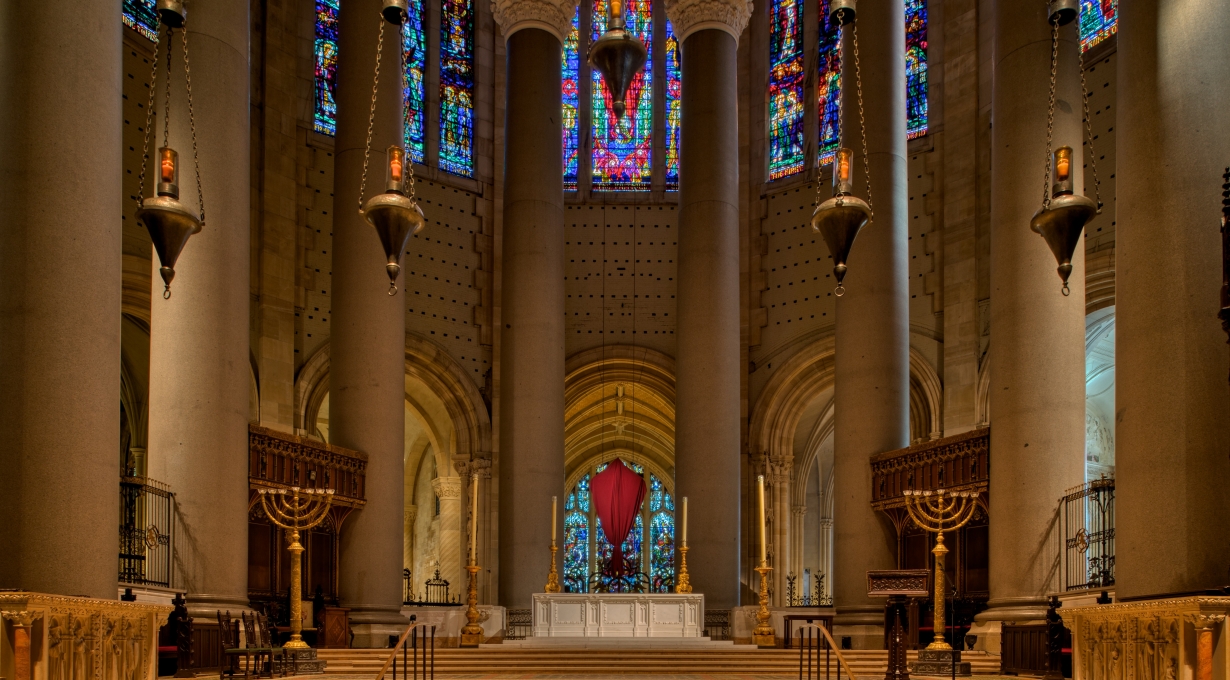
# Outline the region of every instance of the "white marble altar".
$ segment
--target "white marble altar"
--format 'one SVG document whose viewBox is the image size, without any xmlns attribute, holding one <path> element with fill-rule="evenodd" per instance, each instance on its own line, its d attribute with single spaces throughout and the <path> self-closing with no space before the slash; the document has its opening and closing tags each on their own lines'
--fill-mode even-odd
<svg viewBox="0 0 1230 680">
<path fill-rule="evenodd" d="M 541 593 L 533 595 L 533 637 L 592 637 L 695 638 L 701 636 L 704 622 L 704 596 L 699 594 L 650 593 L 611 594 L 607 593 L 575 594 L 571 593 Z"/>
</svg>

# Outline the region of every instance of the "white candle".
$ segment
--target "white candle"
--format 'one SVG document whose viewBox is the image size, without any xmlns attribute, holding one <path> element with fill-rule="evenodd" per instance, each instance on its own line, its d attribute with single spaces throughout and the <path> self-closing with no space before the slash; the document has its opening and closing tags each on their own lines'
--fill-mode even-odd
<svg viewBox="0 0 1230 680">
<path fill-rule="evenodd" d="M 553 546 L 556 540 L 556 529 L 557 507 L 557 497 L 553 495 L 552 499 L 551 522 L 551 540 Z"/>
<path fill-rule="evenodd" d="M 477 473 L 473 474 L 472 492 L 472 515 L 471 538 L 471 546 L 470 550 L 471 556 L 471 565 L 477 565 L 476 538 L 477 540 L 477 525 L 479 498 L 479 477 Z"/>
<path fill-rule="evenodd" d="M 682 501 L 682 546 L 687 548 L 687 536 L 688 498 L 683 496 Z"/>
<path fill-rule="evenodd" d="M 761 474 L 757 479 L 758 487 L 758 500 L 759 512 L 760 534 L 760 561 L 762 565 L 767 562 L 766 551 L 766 532 L 765 517 L 764 494 L 764 478 Z"/>
</svg>

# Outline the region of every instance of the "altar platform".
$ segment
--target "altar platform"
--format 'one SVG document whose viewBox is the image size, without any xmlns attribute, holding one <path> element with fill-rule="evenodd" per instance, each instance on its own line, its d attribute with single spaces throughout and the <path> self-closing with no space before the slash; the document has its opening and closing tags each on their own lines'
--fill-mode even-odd
<svg viewBox="0 0 1230 680">
<path fill-rule="evenodd" d="M 704 619 L 704 596 L 699 594 L 656 593 L 541 593 L 533 595 L 532 635 L 536 638 L 701 638 Z"/>
</svg>

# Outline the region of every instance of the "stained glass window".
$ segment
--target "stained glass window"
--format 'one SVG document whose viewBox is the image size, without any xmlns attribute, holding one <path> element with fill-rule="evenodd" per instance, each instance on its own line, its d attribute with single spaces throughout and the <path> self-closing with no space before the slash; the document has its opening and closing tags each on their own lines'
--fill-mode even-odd
<svg viewBox="0 0 1230 680">
<path fill-rule="evenodd" d="M 579 46 L 579 29 L 580 7 L 579 4 L 572 20 L 572 29 L 563 45 L 562 68 L 562 108 L 564 163 L 564 178 L 565 190 L 576 190 L 578 177 L 579 143 L 579 79 L 580 69 Z"/>
<path fill-rule="evenodd" d="M 650 530 L 651 562 L 650 578 L 655 590 L 663 592 L 669 592 L 669 587 L 674 577 L 674 516 L 665 512 L 660 512 L 653 515 Z"/>
<path fill-rule="evenodd" d="M 1117 8 L 1118 0 L 1081 0 L 1081 10 L 1079 20 L 1082 52 L 1086 51 L 1099 44 L 1117 32 Z"/>
<path fill-rule="evenodd" d="M 134 30 L 144 37 L 157 43 L 159 22 L 155 6 L 155 0 L 123 0 L 122 9 L 122 20 L 125 25 Z"/>
<path fill-rule="evenodd" d="M 424 13 L 423 0 L 408 0 L 408 19 L 403 25 L 403 48 L 405 69 L 404 78 L 404 93 L 405 145 L 412 160 L 419 163 L 424 163 L 425 119 L 424 79 L 426 66 L 426 38 L 424 30 Z"/>
<path fill-rule="evenodd" d="M 926 134 L 928 122 L 928 94 L 927 35 L 927 9 L 926 0 L 905 0 L 906 52 L 906 74 L 907 94 L 906 98 L 907 120 L 907 138 L 912 139 Z"/>
<path fill-rule="evenodd" d="M 665 182 L 667 190 L 679 190 L 679 138 L 681 126 L 681 76 L 680 47 L 671 22 L 667 19 L 666 26 L 665 70 L 666 74 L 666 108 Z"/>
<path fill-rule="evenodd" d="M 569 495 L 565 505 L 564 546 L 564 583 L 568 592 L 585 592 L 588 574 L 589 538 L 588 512 L 589 506 L 589 476 L 586 475 Z"/>
<path fill-rule="evenodd" d="M 769 179 L 779 179 L 800 172 L 804 169 L 804 61 L 802 23 L 802 0 L 770 0 L 769 57 Z"/>
<path fill-rule="evenodd" d="M 440 130 L 439 167 L 447 172 L 468 177 L 473 176 L 473 105 L 474 83 L 474 29 L 473 0 L 443 0 L 441 16 L 440 81 Z"/>
<path fill-rule="evenodd" d="M 316 0 L 315 43 L 315 108 L 314 113 L 315 131 L 333 136 L 336 131 L 336 85 L 338 49 L 338 22 L 339 0 Z"/>
<path fill-rule="evenodd" d="M 830 0 L 819 0 L 820 11 L 819 52 L 817 87 L 817 108 L 819 120 L 819 149 L 821 166 L 830 162 L 840 142 L 839 117 L 841 79 L 840 66 L 840 36 L 839 27 L 829 19 Z"/>
<path fill-rule="evenodd" d="M 652 50 L 644 66 L 633 79 L 625 98 L 626 110 L 622 119 L 617 119 L 609 107 L 610 93 L 597 69 L 591 70 L 592 86 L 593 189 L 601 191 L 626 191 L 649 190 L 651 180 L 651 153 L 653 118 L 652 105 Z M 652 0 L 625 0 L 625 11 L 628 29 L 648 46 L 652 46 Z M 606 30 L 607 0 L 593 0 L 592 39 L 596 41 Z"/>
</svg>

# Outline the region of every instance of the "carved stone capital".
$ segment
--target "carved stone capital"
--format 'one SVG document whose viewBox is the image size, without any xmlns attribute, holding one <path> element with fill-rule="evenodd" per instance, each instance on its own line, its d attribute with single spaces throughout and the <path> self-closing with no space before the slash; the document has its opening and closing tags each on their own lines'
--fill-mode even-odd
<svg viewBox="0 0 1230 680">
<path fill-rule="evenodd" d="M 438 477 L 432 480 L 432 486 L 435 493 L 440 499 L 460 499 L 461 493 L 462 481 L 460 477 Z"/>
<path fill-rule="evenodd" d="M 454 467 L 460 476 L 466 480 L 466 486 L 470 484 L 470 479 L 474 474 L 478 474 L 480 478 L 486 480 L 491 478 L 491 460 L 488 458 L 477 458 L 473 459 L 459 460 L 454 462 Z"/>
<path fill-rule="evenodd" d="M 737 43 L 747 24 L 753 10 L 752 0 L 666 0 L 666 10 L 681 45 L 690 34 L 698 30 L 717 28 L 726 31 L 734 37 Z"/>
<path fill-rule="evenodd" d="M 404 507 L 404 523 L 411 526 L 416 520 L 418 512 L 417 504 Z"/>
<path fill-rule="evenodd" d="M 31 627 L 35 621 L 42 618 L 43 611 L 2 611 L 0 614 L 6 622 L 15 627 Z"/>
<path fill-rule="evenodd" d="M 572 19 L 577 7 L 577 0 L 492 0 L 492 13 L 506 40 L 516 31 L 525 28 L 537 28 L 548 31 L 557 37 L 562 43 L 571 30 Z"/>
<path fill-rule="evenodd" d="M 793 516 L 797 518 L 804 517 L 807 512 L 807 506 L 803 505 L 796 505 L 792 507 L 792 512 Z"/>
</svg>

